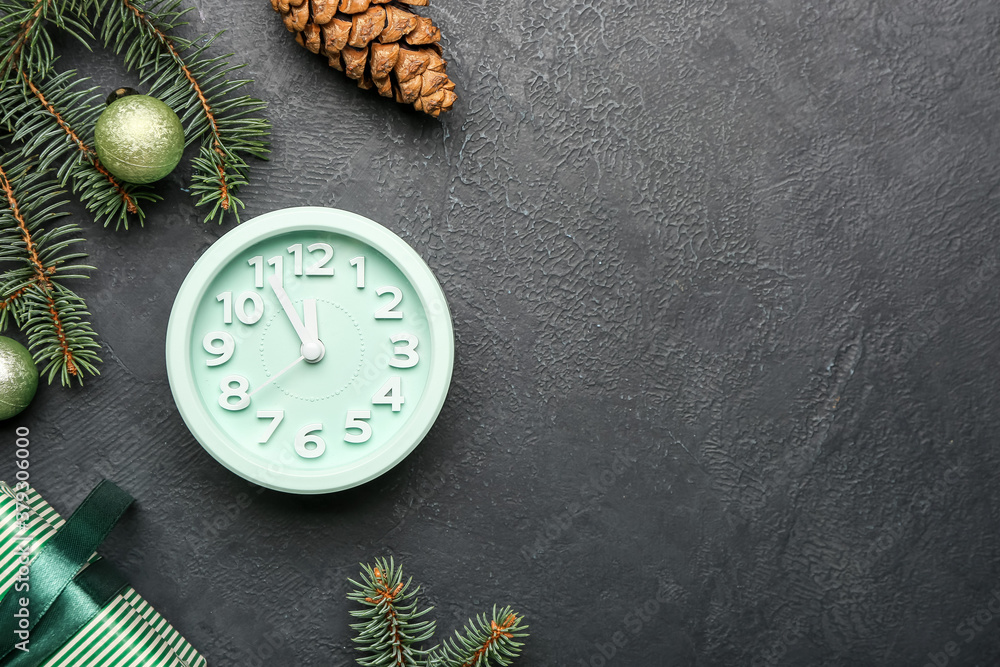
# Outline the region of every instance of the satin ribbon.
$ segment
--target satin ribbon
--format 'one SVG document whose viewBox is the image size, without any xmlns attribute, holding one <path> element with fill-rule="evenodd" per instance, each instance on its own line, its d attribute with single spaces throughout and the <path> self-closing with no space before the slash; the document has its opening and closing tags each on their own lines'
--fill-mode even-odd
<svg viewBox="0 0 1000 667">
<path fill-rule="evenodd" d="M 107 562 L 99 559 L 80 571 L 133 501 L 132 497 L 110 481 L 104 480 L 98 484 L 59 530 L 42 548 L 29 569 L 29 591 L 17 593 L 12 585 L 0 603 L 0 667 L 38 667 L 78 632 L 120 593 L 128 587 L 127 581 Z M 28 653 L 14 647 L 19 640 L 14 631 L 21 629 L 14 614 L 21 608 L 19 598 L 28 598 L 30 640 Z"/>
</svg>

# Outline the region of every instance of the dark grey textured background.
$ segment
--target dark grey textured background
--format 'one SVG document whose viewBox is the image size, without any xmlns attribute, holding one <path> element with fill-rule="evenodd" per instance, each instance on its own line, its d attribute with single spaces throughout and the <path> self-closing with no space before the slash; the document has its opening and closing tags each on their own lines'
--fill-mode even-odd
<svg viewBox="0 0 1000 667">
<path fill-rule="evenodd" d="M 105 346 L 102 375 L 81 389 L 44 388 L 29 411 L 3 426 L 8 453 L 17 424 L 32 428 L 32 480 L 57 509 L 71 511 L 100 477 L 113 478 L 139 500 L 102 551 L 215 665 L 353 665 L 344 582 L 364 559 L 392 554 L 423 584 L 444 632 L 495 602 L 512 604 L 528 617 L 532 633 L 520 665 L 996 665 L 1000 659 L 1000 619 L 989 607 L 1000 586 L 998 362 L 1000 7 L 994 0 L 868 0 L 729 2 L 706 0 L 551 0 L 486 3 L 436 0 L 426 13 L 440 23 L 460 99 L 453 113 L 436 122 L 362 91 L 293 42 L 266 0 L 198 0 L 191 30 L 227 29 L 218 46 L 244 60 L 274 124 L 272 161 L 255 165 L 245 218 L 285 206 L 329 204 L 379 220 L 409 241 L 435 270 L 450 300 L 458 342 L 454 384 L 440 420 L 419 449 L 396 469 L 364 487 L 327 497 L 300 498 L 257 489 L 221 468 L 192 440 L 171 404 L 162 351 L 172 296 L 195 259 L 229 227 L 204 226 L 185 192 L 186 166 L 164 181 L 147 227 L 124 233 L 89 227 L 87 249 L 99 272 L 82 288 Z M 126 82 L 109 55 L 68 47 L 64 65 L 82 68 L 107 90 Z"/>
</svg>

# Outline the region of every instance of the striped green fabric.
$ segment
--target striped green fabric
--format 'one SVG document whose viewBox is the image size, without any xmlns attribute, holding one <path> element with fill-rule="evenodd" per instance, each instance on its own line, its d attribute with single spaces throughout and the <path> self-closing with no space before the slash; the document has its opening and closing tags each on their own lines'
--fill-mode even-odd
<svg viewBox="0 0 1000 667">
<path fill-rule="evenodd" d="M 206 660 L 130 586 L 116 598 L 44 663 L 43 667 L 206 667 Z M 21 563 L 21 555 L 27 551 L 34 557 L 65 522 L 34 489 L 28 489 L 26 505 L 30 508 L 26 516 L 19 516 L 15 492 L 6 483 L 0 482 L 0 599 L 14 586 Z M 89 562 L 96 561 L 100 557 L 94 553 Z M 25 519 L 23 527 L 18 519 Z"/>
</svg>

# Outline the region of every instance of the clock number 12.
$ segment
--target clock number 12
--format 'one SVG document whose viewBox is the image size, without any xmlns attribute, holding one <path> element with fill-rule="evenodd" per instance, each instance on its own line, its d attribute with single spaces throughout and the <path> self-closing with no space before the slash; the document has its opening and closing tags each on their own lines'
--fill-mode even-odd
<svg viewBox="0 0 1000 667">
<path fill-rule="evenodd" d="M 320 242 L 309 245 L 306 249 L 310 254 L 320 251 L 324 254 L 318 259 L 303 269 L 303 244 L 299 243 L 294 244 L 288 247 L 287 251 L 293 255 L 293 271 L 296 276 L 334 276 L 334 268 L 326 266 L 332 259 L 334 252 L 332 246 L 327 243 Z"/>
<path fill-rule="evenodd" d="M 334 252 L 333 247 L 329 244 L 322 241 L 308 245 L 305 250 L 310 254 L 321 252 L 322 256 L 314 260 L 311 264 L 304 266 L 304 255 L 302 242 L 287 246 L 286 251 L 292 255 L 293 267 L 293 274 L 297 276 L 334 276 L 334 268 L 328 265 L 333 258 Z M 254 283 L 256 288 L 264 288 L 264 260 L 263 255 L 257 255 L 248 260 L 248 264 L 254 268 Z M 280 254 L 267 259 L 267 264 L 273 266 L 275 275 L 283 282 L 283 258 Z"/>
</svg>

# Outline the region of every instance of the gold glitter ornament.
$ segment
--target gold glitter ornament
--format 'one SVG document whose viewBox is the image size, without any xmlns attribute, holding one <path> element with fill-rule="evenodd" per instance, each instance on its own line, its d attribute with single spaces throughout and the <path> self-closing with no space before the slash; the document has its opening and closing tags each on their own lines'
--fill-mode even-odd
<svg viewBox="0 0 1000 667">
<path fill-rule="evenodd" d="M 11 418 L 25 409 L 30 403 L 36 393 L 39 377 L 37 368 L 28 350 L 18 342 L 10 338 L 0 336 L 0 420 Z"/>
<path fill-rule="evenodd" d="M 95 147 L 98 158 L 102 165 L 115 176 L 124 181 L 139 184 L 153 182 L 166 176 L 178 165 L 184 150 L 184 129 L 177 115 L 162 101 L 146 95 L 126 95 L 110 103 L 98 119 L 95 128 Z"/>
</svg>

